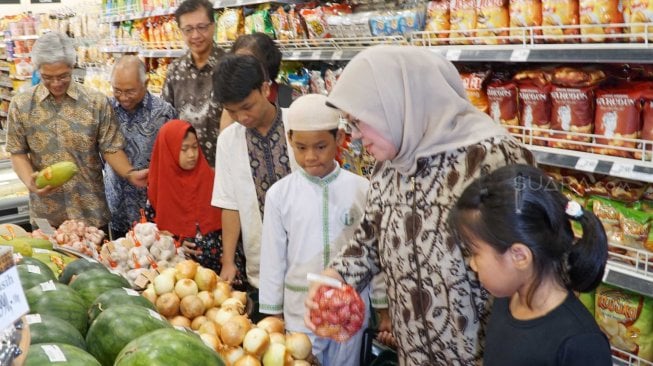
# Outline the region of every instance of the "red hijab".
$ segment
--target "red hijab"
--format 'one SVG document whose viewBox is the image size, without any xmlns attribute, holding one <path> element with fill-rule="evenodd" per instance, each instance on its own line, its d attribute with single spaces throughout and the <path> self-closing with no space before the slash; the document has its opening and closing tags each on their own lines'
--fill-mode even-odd
<svg viewBox="0 0 653 366">
<path fill-rule="evenodd" d="M 211 206 L 212 195 L 214 180 L 214 170 L 210 167 L 203 154 L 201 148 L 198 151 L 198 160 L 193 170 L 183 170 L 179 164 L 179 157 L 182 143 L 187 133 L 192 127 L 190 123 L 180 120 L 170 120 L 162 126 L 157 136 L 152 152 L 148 178 L 148 199 L 155 211 L 155 222 L 160 230 L 166 230 L 179 237 L 195 237 L 197 229 L 195 224 L 199 223 L 200 231 L 204 234 L 221 229 L 221 209 Z"/>
</svg>

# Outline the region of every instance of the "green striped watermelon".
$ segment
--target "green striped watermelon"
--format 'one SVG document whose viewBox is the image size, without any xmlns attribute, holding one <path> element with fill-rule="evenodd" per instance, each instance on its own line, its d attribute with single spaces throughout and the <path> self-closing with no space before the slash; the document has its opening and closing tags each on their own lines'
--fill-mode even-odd
<svg viewBox="0 0 653 366">
<path fill-rule="evenodd" d="M 42 366 L 46 365 L 67 366 L 101 366 L 99 362 L 91 355 L 82 349 L 67 344 L 59 343 L 48 343 L 46 344 L 36 344 L 29 347 L 24 366 Z"/>
<path fill-rule="evenodd" d="M 29 325 L 31 344 L 50 343 L 62 343 L 71 345 L 85 350 L 86 346 L 84 338 L 76 328 L 66 321 L 49 314 L 28 314 L 26 318 Z"/>
<path fill-rule="evenodd" d="M 155 306 L 148 300 L 132 289 L 124 288 L 115 288 L 107 291 L 98 296 L 88 310 L 89 320 L 90 325 L 100 313 L 115 305 L 125 305 L 127 304 L 141 306 L 154 310 L 156 310 Z"/>
<path fill-rule="evenodd" d="M 59 278 L 59 282 L 66 284 L 69 284 L 74 277 L 83 272 L 90 269 L 98 269 L 96 268 L 105 269 L 108 273 L 108 269 L 101 263 L 97 261 L 84 258 L 79 258 L 66 265 Z"/>
<path fill-rule="evenodd" d="M 42 269 L 40 270 L 43 272 L 56 278 L 56 277 L 53 271 L 48 264 L 36 258 L 32 257 L 21 257 L 17 262 L 18 265 L 32 265 L 37 266 Z"/>
<path fill-rule="evenodd" d="M 53 315 L 72 324 L 82 335 L 86 334 L 88 318 L 87 313 L 87 307 L 82 297 L 68 286 L 54 281 L 49 281 L 35 286 L 26 291 L 25 293 L 31 313 L 36 313 Z"/>
<path fill-rule="evenodd" d="M 122 306 L 114 306 L 101 313 L 95 320 L 90 327 L 86 336 L 86 342 L 88 351 L 104 366 L 109 366 L 113 365 L 115 358 L 125 345 L 136 338 L 157 329 L 171 326 L 168 321 L 155 311 L 140 306 L 132 305 L 126 305 Z"/>
<path fill-rule="evenodd" d="M 190 333 L 175 329 L 166 328 L 153 331 L 138 338 L 126 345 L 117 357 L 115 362 L 115 366 L 144 366 L 196 365 L 209 366 L 224 366 L 225 363 L 218 354 L 203 343 L 200 338 L 194 336 Z"/>
<path fill-rule="evenodd" d="M 97 297 L 108 290 L 117 288 L 130 287 L 128 280 L 118 274 L 111 273 L 104 269 L 95 268 L 87 270 L 77 275 L 77 277 L 69 284 L 71 288 L 78 292 L 86 302 L 87 308 L 89 308 Z"/>
<path fill-rule="evenodd" d="M 16 265 L 20 281 L 24 291 L 29 289 L 43 282 L 46 282 L 51 280 L 55 280 L 55 277 L 51 270 L 48 269 L 48 272 L 43 271 L 41 267 L 36 265 L 26 264 L 21 264 L 17 266 Z"/>
</svg>

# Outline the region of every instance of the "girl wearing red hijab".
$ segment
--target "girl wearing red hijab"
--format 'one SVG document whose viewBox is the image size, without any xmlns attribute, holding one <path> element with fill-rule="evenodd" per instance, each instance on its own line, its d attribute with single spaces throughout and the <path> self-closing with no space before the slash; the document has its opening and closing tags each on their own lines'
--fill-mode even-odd
<svg viewBox="0 0 653 366">
<path fill-rule="evenodd" d="M 187 255 L 205 267 L 213 269 L 216 273 L 220 273 L 221 267 L 220 259 L 222 254 L 221 233 L 221 210 L 210 205 L 213 188 L 214 171 L 209 165 L 199 147 L 196 132 L 190 123 L 180 120 L 171 120 L 164 124 L 158 134 L 152 152 L 148 181 L 148 202 L 149 214 L 160 230 L 169 232 L 185 245 Z M 239 272 L 234 284 L 242 283 L 245 276 L 244 256 L 241 248 L 237 248 L 236 261 Z"/>
</svg>

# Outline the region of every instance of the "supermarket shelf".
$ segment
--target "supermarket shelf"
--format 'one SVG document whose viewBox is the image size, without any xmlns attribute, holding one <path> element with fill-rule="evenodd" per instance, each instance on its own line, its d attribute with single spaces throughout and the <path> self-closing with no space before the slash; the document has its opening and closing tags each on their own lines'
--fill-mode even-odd
<svg viewBox="0 0 653 366">
<path fill-rule="evenodd" d="M 100 19 L 100 21 L 106 23 L 119 22 L 129 20 L 133 20 L 146 18 L 150 17 L 168 15 L 172 14 L 176 11 L 176 7 L 170 7 L 168 8 L 162 8 L 156 9 L 149 11 L 140 11 L 139 9 L 127 8 L 117 8 L 113 9 L 111 13 L 104 14 Z"/>
<path fill-rule="evenodd" d="M 6 117 L 8 116 L 7 112 L 1 111 L 0 112 L 0 117 Z"/>
<path fill-rule="evenodd" d="M 348 60 L 352 58 L 359 52 L 368 47 L 382 44 L 407 45 L 408 41 L 402 36 L 385 36 L 381 37 L 334 38 L 318 39 L 285 40 L 275 41 L 282 52 L 284 60 Z"/>
<path fill-rule="evenodd" d="M 0 224 L 12 223 L 19 224 L 29 223 L 29 209 L 28 204 L 29 198 L 27 194 L 26 195 L 0 199 Z"/>
<path fill-rule="evenodd" d="M 31 40 L 35 40 L 39 38 L 41 36 L 37 35 L 25 35 L 21 36 L 13 36 L 9 38 L 6 38 L 3 40 L 8 41 L 16 41 Z"/>
<path fill-rule="evenodd" d="M 10 71 L 9 67 L 0 67 L 0 71 L 6 71 L 6 72 Z"/>
<path fill-rule="evenodd" d="M 174 58 L 183 56 L 188 51 L 185 49 L 148 49 L 144 50 L 139 50 L 139 54 L 144 57 L 151 57 L 155 58 L 168 57 L 174 57 Z"/>
<path fill-rule="evenodd" d="M 613 355 L 613 365 L 616 366 L 653 366 L 653 362 L 645 360 L 641 358 L 631 354 L 625 352 L 614 347 L 612 347 Z M 624 358 L 621 358 L 614 356 L 615 351 L 624 357 Z M 627 356 L 627 360 L 625 359 Z"/>
<path fill-rule="evenodd" d="M 9 81 L 0 81 L 0 86 L 4 87 L 13 88 L 13 84 Z"/>
<path fill-rule="evenodd" d="M 10 101 L 12 99 L 12 95 L 8 95 L 2 94 L 4 95 L 0 95 L 0 99 L 6 100 Z"/>
<path fill-rule="evenodd" d="M 612 243 L 608 243 L 611 249 L 608 254 L 608 262 L 603 278 L 603 282 L 633 291 L 649 297 L 653 296 L 653 253 L 644 250 Z"/>
<path fill-rule="evenodd" d="M 214 8 L 216 9 L 241 6 L 253 5 L 269 3 L 284 4 L 290 4 L 297 3 L 300 1 L 284 0 L 272 0 L 274 1 L 266 0 L 215 0 L 214 4 Z"/>
</svg>

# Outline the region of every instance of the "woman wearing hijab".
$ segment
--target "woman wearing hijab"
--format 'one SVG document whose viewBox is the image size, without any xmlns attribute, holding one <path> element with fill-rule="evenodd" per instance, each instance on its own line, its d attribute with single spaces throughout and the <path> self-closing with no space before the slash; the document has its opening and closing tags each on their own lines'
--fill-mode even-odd
<svg viewBox="0 0 653 366">
<path fill-rule="evenodd" d="M 472 365 L 481 363 L 484 326 L 488 315 L 488 301 L 447 223 L 449 211 L 466 186 L 478 177 L 505 165 L 531 162 L 531 155 L 507 134 L 506 130 L 470 104 L 458 73 L 454 66 L 438 54 L 414 47 L 379 46 L 369 48 L 357 55 L 346 67 L 328 99 L 328 103 L 346 114 L 354 138 L 358 138 L 379 163 L 372 177 L 364 218 L 350 243 L 343 248 L 324 273 L 357 288 L 363 288 L 376 273 L 385 272 L 393 332 L 398 344 L 399 361 L 401 365 Z M 308 308 L 317 308 L 312 299 L 318 285 L 313 284 L 306 302 Z M 314 329 L 307 315 L 305 319 L 309 328 Z"/>
<path fill-rule="evenodd" d="M 186 252 L 203 266 L 220 273 L 221 266 L 220 261 L 222 252 L 221 237 L 221 210 L 210 205 L 213 190 L 214 170 L 210 167 L 199 146 L 195 130 L 189 122 L 178 120 L 170 120 L 162 126 L 157 136 L 152 152 L 148 183 L 148 196 L 150 211 L 159 229 L 170 233 L 186 246 Z M 237 250 L 236 256 L 239 272 L 235 283 L 244 278 L 244 255 Z"/>
</svg>

